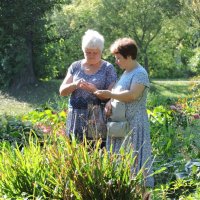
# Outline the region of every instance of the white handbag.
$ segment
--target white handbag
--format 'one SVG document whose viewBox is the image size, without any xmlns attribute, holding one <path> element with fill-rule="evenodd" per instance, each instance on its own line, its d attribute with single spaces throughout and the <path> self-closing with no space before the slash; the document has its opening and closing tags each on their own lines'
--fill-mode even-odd
<svg viewBox="0 0 200 200">
<path fill-rule="evenodd" d="M 110 137 L 118 138 L 122 138 L 126 137 L 126 134 L 127 136 L 130 130 L 129 123 L 128 121 L 124 121 L 122 122 L 107 122 L 107 135 Z"/>
<path fill-rule="evenodd" d="M 122 138 L 126 136 L 130 132 L 130 128 L 129 123 L 126 119 L 126 107 L 125 103 L 119 101 L 113 100 L 112 102 L 111 100 L 112 110 L 112 115 L 110 116 L 110 120 L 111 121 L 107 122 L 107 135 L 110 137 Z"/>
<path fill-rule="evenodd" d="M 121 122 L 122 121 L 126 121 L 126 107 L 124 102 L 121 102 L 116 100 L 112 100 L 111 103 L 112 109 L 112 113 L 110 117 L 111 121 Z"/>
<path fill-rule="evenodd" d="M 112 113 L 110 117 L 110 119 L 107 123 L 107 136 L 113 137 L 120 138 L 126 137 L 130 132 L 131 131 L 129 122 L 128 121 L 126 118 L 126 104 L 115 99 L 111 100 L 112 109 Z M 131 87 L 132 77 L 129 84 L 129 87 Z"/>
</svg>

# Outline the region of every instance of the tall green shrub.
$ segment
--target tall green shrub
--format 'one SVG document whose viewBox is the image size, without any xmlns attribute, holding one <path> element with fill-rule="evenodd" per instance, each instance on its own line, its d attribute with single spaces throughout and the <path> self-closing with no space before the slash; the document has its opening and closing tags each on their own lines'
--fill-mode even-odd
<svg viewBox="0 0 200 200">
<path fill-rule="evenodd" d="M 85 140 L 84 143 L 79 143 L 74 139 L 71 141 L 64 137 L 53 137 L 51 139 L 45 142 L 43 147 L 41 148 L 39 144 L 35 144 L 30 138 L 29 144 L 21 150 L 18 148 L 12 148 L 9 144 L 5 143 L 2 144 L 0 150 L 0 191 L 1 197 L 13 198 L 50 199 L 81 199 L 97 199 L 101 200 L 120 199 L 141 199 L 144 191 L 143 170 L 142 168 L 136 176 L 130 172 L 134 162 L 133 152 L 126 153 L 123 149 L 120 150 L 120 154 L 114 154 L 103 149 L 100 148 L 101 140 L 93 144 Z"/>
</svg>

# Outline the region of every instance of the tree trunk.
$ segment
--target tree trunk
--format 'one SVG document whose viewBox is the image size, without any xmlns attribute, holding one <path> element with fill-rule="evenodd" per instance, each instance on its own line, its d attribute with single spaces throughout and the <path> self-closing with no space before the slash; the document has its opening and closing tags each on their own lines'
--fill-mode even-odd
<svg viewBox="0 0 200 200">
<path fill-rule="evenodd" d="M 148 61 L 147 48 L 143 48 L 143 50 L 141 47 L 142 58 L 144 67 L 146 70 L 149 75 L 149 65 Z"/>
<path fill-rule="evenodd" d="M 23 86 L 29 84 L 33 84 L 37 82 L 34 70 L 33 59 L 33 44 L 32 35 L 32 31 L 29 31 L 26 36 L 27 55 L 27 61 L 23 68 L 14 76 L 11 86 L 11 89 L 14 90 L 19 89 Z"/>
<path fill-rule="evenodd" d="M 148 60 L 148 56 L 145 52 L 144 57 L 144 66 L 148 73 L 149 73 L 149 65 Z"/>
</svg>

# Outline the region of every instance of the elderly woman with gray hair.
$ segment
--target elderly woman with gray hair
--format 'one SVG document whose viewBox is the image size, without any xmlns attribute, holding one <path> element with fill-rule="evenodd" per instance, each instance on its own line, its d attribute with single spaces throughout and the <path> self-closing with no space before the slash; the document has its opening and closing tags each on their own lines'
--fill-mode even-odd
<svg viewBox="0 0 200 200">
<path fill-rule="evenodd" d="M 104 45 L 104 37 L 96 31 L 92 30 L 87 30 L 84 35 L 82 39 L 82 50 L 84 54 L 84 59 L 79 60 L 72 63 L 68 70 L 67 74 L 63 82 L 60 87 L 60 96 L 66 96 L 70 95 L 68 106 L 67 129 L 67 136 L 72 136 L 73 135 L 80 140 L 82 140 L 84 133 L 87 139 L 92 139 L 100 137 L 104 140 L 106 139 L 106 125 L 104 121 L 105 117 L 103 113 L 105 103 L 108 101 L 104 98 L 99 98 L 93 94 L 97 90 L 110 90 L 113 86 L 117 79 L 117 75 L 115 70 L 112 64 L 106 61 L 101 58 Z"/>
</svg>

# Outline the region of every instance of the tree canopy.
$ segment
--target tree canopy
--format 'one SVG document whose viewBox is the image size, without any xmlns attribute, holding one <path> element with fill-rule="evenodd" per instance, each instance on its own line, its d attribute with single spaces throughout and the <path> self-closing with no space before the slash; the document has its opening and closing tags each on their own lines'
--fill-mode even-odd
<svg viewBox="0 0 200 200">
<path fill-rule="evenodd" d="M 34 83 L 40 79 L 63 78 L 67 69 L 72 62 L 83 57 L 81 49 L 81 40 L 82 36 L 87 29 L 95 29 L 104 35 L 106 43 L 103 58 L 113 63 L 114 61 L 109 51 L 110 44 L 116 39 L 120 37 L 131 37 L 136 40 L 139 47 L 139 62 L 146 67 L 151 77 L 162 78 L 167 78 L 188 77 L 200 74 L 200 47 L 199 49 L 200 21 L 199 15 L 200 7 L 200 0 L 117 0 L 113 1 L 101 0 L 37 0 L 33 1 L 29 0 L 25 1 L 19 0 L 6 0 L 0 2 L 0 84 L 3 86 L 9 86 L 15 89 L 20 87 L 25 84 Z"/>
<path fill-rule="evenodd" d="M 43 53 L 44 44 L 46 43 L 48 38 L 47 31 L 45 27 L 47 21 L 45 16 L 47 12 L 53 11 L 54 7 L 62 5 L 60 4 L 67 1 L 59 0 L 34 0 L 36 1 L 28 0 L 24 1 L 20 0 L 6 0 L 0 2 L 0 22 L 1 26 L 0 31 L 0 58 L 1 62 L 0 77 L 0 82 L 6 85 L 9 85 L 15 88 L 19 88 L 23 85 L 29 83 L 34 83 L 36 80 L 37 68 L 38 60 L 43 60 L 39 58 L 44 54 Z M 40 71 L 44 63 L 40 62 Z"/>
</svg>

